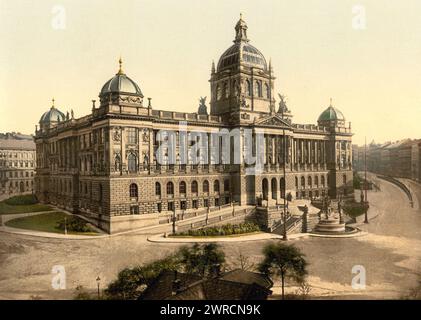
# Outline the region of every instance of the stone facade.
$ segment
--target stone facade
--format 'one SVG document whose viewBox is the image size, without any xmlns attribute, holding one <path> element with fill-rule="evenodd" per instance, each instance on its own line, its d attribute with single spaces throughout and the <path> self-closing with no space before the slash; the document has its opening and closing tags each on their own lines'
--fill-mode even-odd
<svg viewBox="0 0 421 320">
<path fill-rule="evenodd" d="M 276 113 L 273 89 L 274 76 L 272 67 L 258 50 L 250 45 L 247 36 L 247 26 L 241 18 L 236 27 L 236 37 L 233 45 L 221 57 L 217 68 L 213 63 L 210 80 L 211 97 L 209 114 L 202 98 L 198 113 L 171 112 L 152 108 L 151 98 L 145 104 L 143 94 L 137 84 L 123 72 L 120 59 L 120 71 L 101 88 L 99 107 L 94 100 L 90 115 L 77 119 L 70 115 L 64 116 L 54 105 L 42 117 L 35 138 L 37 149 L 37 195 L 42 201 L 62 206 L 75 213 L 82 214 L 109 233 L 157 224 L 167 220 L 174 210 L 187 212 L 206 207 L 218 207 L 234 201 L 242 205 L 256 205 L 259 199 L 280 199 L 286 195 L 292 198 L 311 198 L 329 194 L 331 197 L 352 192 L 352 171 L 351 128 L 345 126 L 343 115 L 331 105 L 320 117 L 317 125 L 293 124 L 291 114 L 282 98 Z M 261 171 L 247 171 L 252 165 L 244 160 L 247 153 L 263 159 Z M 199 165 L 189 158 L 199 144 L 201 148 Z M 227 162 L 223 150 L 228 145 L 228 153 L 239 154 L 239 161 L 235 161 L 235 156 Z M 252 132 L 253 141 L 250 145 L 246 143 L 246 132 Z M 260 134 L 263 147 L 257 151 L 256 138 Z M 230 135 L 233 131 L 238 132 L 238 140 Z M 207 158 L 201 150 L 209 150 Z M 195 132 L 200 132 L 200 138 L 195 137 Z M 159 154 L 163 155 L 164 162 L 160 161 Z M 173 150 L 166 149 L 171 143 Z"/>
<path fill-rule="evenodd" d="M 0 136 L 0 199 L 2 199 L 17 195 L 31 193 L 34 191 L 34 180 L 36 159 L 35 152 L 35 144 L 32 137 L 19 134 L 5 134 Z"/>
</svg>

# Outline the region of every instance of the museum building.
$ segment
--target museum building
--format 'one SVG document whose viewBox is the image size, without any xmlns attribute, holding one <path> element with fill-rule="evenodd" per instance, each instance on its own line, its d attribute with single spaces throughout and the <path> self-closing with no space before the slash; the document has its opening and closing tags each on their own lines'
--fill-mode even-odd
<svg viewBox="0 0 421 320">
<path fill-rule="evenodd" d="M 280 101 L 276 103 L 274 91 L 274 73 L 271 63 L 249 42 L 246 22 L 241 17 L 235 27 L 235 42 L 222 54 L 217 65 L 212 63 L 210 79 L 210 109 L 203 98 L 197 112 L 188 113 L 155 109 L 149 97 L 146 101 L 139 85 L 123 71 L 121 58 L 119 71 L 101 87 L 98 104 L 93 100 L 90 114 L 76 119 L 72 112 L 64 114 L 54 103 L 41 117 L 35 133 L 36 153 L 36 194 L 41 202 L 50 203 L 84 216 L 93 223 L 110 233 L 160 224 L 175 212 L 189 212 L 203 208 L 220 207 L 234 202 L 240 205 L 256 206 L 263 200 L 273 200 L 320 197 L 327 194 L 332 198 L 352 193 L 352 136 L 350 124 L 346 125 L 344 115 L 331 104 L 320 114 L 316 124 L 296 124 L 283 96 L 279 95 Z M 190 149 L 200 140 L 193 141 L 179 131 L 181 127 L 188 132 L 201 132 L 209 136 L 216 130 L 238 130 L 241 140 L 235 145 L 243 155 L 247 151 L 256 153 L 255 147 L 248 151 L 241 134 L 246 131 L 263 132 L 263 166 L 261 171 L 249 174 L 246 163 L 211 161 L 195 163 L 180 161 L 179 149 L 183 138 Z M 174 132 L 176 163 L 164 164 L 157 160 L 157 152 L 164 141 L 160 135 L 162 131 Z"/>
</svg>

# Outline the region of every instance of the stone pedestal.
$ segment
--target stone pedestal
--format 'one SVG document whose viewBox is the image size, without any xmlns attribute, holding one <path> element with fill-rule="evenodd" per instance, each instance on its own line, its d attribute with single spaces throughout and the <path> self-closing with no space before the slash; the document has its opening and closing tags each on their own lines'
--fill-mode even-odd
<svg viewBox="0 0 421 320">
<path fill-rule="evenodd" d="M 340 223 L 339 219 L 335 217 L 328 217 L 330 218 L 320 220 L 318 224 L 316 225 L 315 230 L 316 232 L 327 233 L 341 233 L 345 232 L 346 228 L 345 227 L 345 223 Z"/>
</svg>

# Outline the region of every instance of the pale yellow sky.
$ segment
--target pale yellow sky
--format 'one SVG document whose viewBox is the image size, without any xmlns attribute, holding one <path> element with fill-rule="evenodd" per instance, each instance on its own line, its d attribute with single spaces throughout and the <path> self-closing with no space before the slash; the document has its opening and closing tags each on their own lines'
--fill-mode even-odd
<svg viewBox="0 0 421 320">
<path fill-rule="evenodd" d="M 199 96 L 209 96 L 209 79 L 212 59 L 216 64 L 223 51 L 231 45 L 234 37 L 234 27 L 241 11 L 248 25 L 248 35 L 252 42 L 273 64 L 276 77 L 276 90 L 286 95 L 296 123 L 316 123 L 318 115 L 329 105 L 329 97 L 351 123 L 355 133 L 354 142 L 362 144 L 366 135 L 369 142 L 373 139 L 379 142 L 407 137 L 421 138 L 419 119 L 421 104 L 421 0 L 261 0 L 257 1 L 189 0 L 122 0 L 118 1 L 86 0 L 39 1 L 27 0 L 0 0 L 0 132 L 13 131 L 32 133 L 40 117 L 50 106 L 52 97 L 56 98 L 56 105 L 64 112 L 73 108 L 77 117 L 90 113 L 92 99 L 96 99 L 103 84 L 116 73 L 118 56 L 122 55 L 126 74 L 137 82 L 146 97 L 152 97 L 153 108 L 196 112 Z M 366 28 L 362 30 L 353 29 L 354 5 L 363 5 L 366 11 Z M 66 18 L 64 29 L 55 29 L 57 13 L 52 10 L 57 5 L 63 6 Z"/>
</svg>

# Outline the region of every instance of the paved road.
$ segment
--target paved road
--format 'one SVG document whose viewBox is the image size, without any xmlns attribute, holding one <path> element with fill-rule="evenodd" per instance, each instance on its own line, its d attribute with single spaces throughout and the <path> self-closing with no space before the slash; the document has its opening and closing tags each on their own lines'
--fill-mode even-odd
<svg viewBox="0 0 421 320">
<path fill-rule="evenodd" d="M 305 253 L 309 262 L 309 282 L 312 287 L 311 293 L 329 298 L 399 298 L 411 288 L 415 286 L 421 272 L 421 210 L 410 208 L 406 195 L 395 186 L 387 182 L 380 181 L 382 192 L 369 192 L 370 208 L 370 224 L 360 226 L 370 233 L 364 237 L 340 239 L 316 238 L 304 238 L 290 241 Z M 100 275 L 102 287 L 114 278 L 121 268 L 146 262 L 162 257 L 175 251 L 182 244 L 152 243 L 147 241 L 147 236 L 131 234 L 108 239 L 64 241 L 60 239 L 48 239 L 34 238 L 22 235 L 13 235 L 0 232 L 0 299 L 28 299 L 32 296 L 55 299 L 71 298 L 77 285 L 81 285 L 94 291 L 96 287 L 95 278 Z M 261 251 L 264 245 L 275 240 L 261 240 L 256 242 L 232 243 L 222 243 L 228 262 L 233 267 L 238 266 L 238 258 L 240 251 L 248 257 L 250 261 L 256 263 L 261 259 Z M 51 270 L 54 265 L 61 265 L 65 267 L 68 290 L 53 290 L 51 286 L 52 275 Z M 365 266 L 367 285 L 365 290 L 355 290 L 351 288 L 352 268 L 355 264 Z M 421 187 L 413 187 L 421 201 Z M 277 293 L 279 288 L 274 288 Z"/>
</svg>

